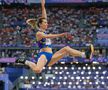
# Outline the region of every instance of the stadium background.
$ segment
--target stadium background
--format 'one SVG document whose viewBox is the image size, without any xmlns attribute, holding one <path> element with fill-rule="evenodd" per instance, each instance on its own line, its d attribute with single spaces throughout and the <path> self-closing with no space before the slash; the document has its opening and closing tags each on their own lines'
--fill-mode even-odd
<svg viewBox="0 0 108 90">
<path fill-rule="evenodd" d="M 108 1 L 106 0 L 46 0 L 46 7 L 48 16 L 49 26 L 47 33 L 56 33 L 69 32 L 71 35 L 67 38 L 57 38 L 53 40 L 53 48 L 54 52 L 61 48 L 61 47 L 69 45 L 70 46 L 77 49 L 84 51 L 86 50 L 86 44 L 89 43 L 93 43 L 95 47 L 95 52 L 93 57 L 91 61 L 77 57 L 71 57 L 67 56 L 60 60 L 57 64 L 52 67 L 46 67 L 40 75 L 38 75 L 34 73 L 26 66 L 21 64 L 17 64 L 13 63 L 17 57 L 25 57 L 30 60 L 34 62 L 38 52 L 38 49 L 35 38 L 35 33 L 36 31 L 26 24 L 26 20 L 29 18 L 37 18 L 41 15 L 40 0 L 0 0 L 0 90 L 56 90 L 108 90 L 108 34 Z"/>
</svg>

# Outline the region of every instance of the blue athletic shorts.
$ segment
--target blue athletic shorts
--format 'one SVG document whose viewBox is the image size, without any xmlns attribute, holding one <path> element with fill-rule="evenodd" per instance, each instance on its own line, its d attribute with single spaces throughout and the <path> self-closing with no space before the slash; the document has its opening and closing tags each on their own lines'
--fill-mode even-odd
<svg viewBox="0 0 108 90">
<path fill-rule="evenodd" d="M 50 62 L 53 55 L 53 53 L 45 52 L 40 52 L 37 57 L 36 60 L 37 62 L 38 60 L 39 59 L 41 55 L 45 55 L 47 60 L 47 64 L 46 64 L 47 66 L 49 62 Z"/>
</svg>

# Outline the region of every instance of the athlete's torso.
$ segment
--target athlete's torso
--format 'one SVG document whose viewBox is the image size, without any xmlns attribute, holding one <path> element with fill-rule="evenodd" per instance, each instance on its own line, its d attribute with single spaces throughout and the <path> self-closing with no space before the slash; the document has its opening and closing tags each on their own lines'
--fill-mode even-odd
<svg viewBox="0 0 108 90">
<path fill-rule="evenodd" d="M 41 52 L 47 52 L 52 53 L 52 44 L 50 39 L 48 38 L 42 38 L 41 40 L 37 40 L 38 47 L 39 47 Z M 40 39 L 39 38 L 39 37 L 36 36 L 36 38 Z M 46 34 L 45 32 L 44 34 Z M 42 31 L 42 33 L 43 33 L 43 32 Z"/>
</svg>

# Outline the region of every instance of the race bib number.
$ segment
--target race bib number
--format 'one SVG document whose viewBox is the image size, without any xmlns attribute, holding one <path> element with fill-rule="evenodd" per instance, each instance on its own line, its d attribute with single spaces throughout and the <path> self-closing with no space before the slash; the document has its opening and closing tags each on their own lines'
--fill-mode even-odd
<svg viewBox="0 0 108 90">
<path fill-rule="evenodd" d="M 51 45 L 51 40 L 50 39 L 46 39 L 46 45 Z"/>
</svg>

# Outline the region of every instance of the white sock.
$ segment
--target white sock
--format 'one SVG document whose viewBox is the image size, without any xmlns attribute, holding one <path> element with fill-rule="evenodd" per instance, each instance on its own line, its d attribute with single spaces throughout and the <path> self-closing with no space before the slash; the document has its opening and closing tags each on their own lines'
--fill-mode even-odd
<svg viewBox="0 0 108 90">
<path fill-rule="evenodd" d="M 82 52 L 82 56 L 81 54 L 82 58 L 85 58 L 86 57 L 85 52 Z"/>
<path fill-rule="evenodd" d="M 28 65 L 32 62 L 27 60 L 26 60 L 25 63 L 27 65 Z"/>
</svg>

